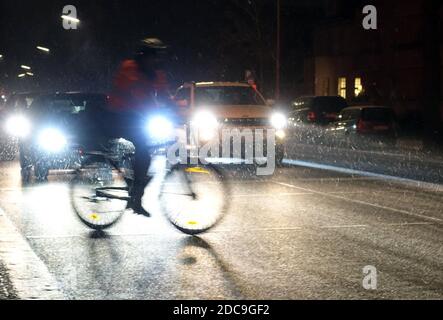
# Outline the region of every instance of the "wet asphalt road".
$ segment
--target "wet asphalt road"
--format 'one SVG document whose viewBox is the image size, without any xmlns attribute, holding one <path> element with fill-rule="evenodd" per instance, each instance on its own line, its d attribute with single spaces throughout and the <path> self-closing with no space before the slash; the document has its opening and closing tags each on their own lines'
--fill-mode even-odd
<svg viewBox="0 0 443 320">
<path fill-rule="evenodd" d="M 373 179 L 298 167 L 281 168 L 273 177 L 259 177 L 238 167 L 229 171 L 233 191 L 229 215 L 217 228 L 199 238 L 189 237 L 174 230 L 163 217 L 156 206 L 154 185 L 145 201 L 154 218 L 149 218 L 126 214 L 120 223 L 103 235 L 93 233 L 78 221 L 70 206 L 67 181 L 69 176 L 51 176 L 49 183 L 21 188 L 17 162 L 0 163 L 0 205 L 58 281 L 60 288 L 68 299 L 350 299 L 443 299 L 443 201 L 441 192 L 432 192 Z M 366 290 L 363 286 L 363 268 L 369 265 L 377 268 L 377 290 Z"/>
</svg>

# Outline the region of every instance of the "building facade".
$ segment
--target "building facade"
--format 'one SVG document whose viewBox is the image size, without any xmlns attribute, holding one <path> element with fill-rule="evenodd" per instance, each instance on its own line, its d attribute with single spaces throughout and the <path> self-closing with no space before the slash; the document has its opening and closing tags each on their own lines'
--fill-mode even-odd
<svg viewBox="0 0 443 320">
<path fill-rule="evenodd" d="M 362 23 L 364 16 L 362 10 L 365 5 L 361 2 L 345 15 L 342 10 L 351 10 L 344 3 L 340 6 L 340 1 L 333 1 L 334 5 L 330 6 L 327 22 L 317 27 L 314 32 L 312 56 L 307 59 L 305 65 L 305 94 L 324 95 L 342 95 L 352 104 L 365 103 L 391 105 L 400 117 L 426 112 L 426 103 L 429 92 L 437 94 L 436 90 L 429 90 L 429 86 L 436 85 L 443 92 L 442 81 L 436 76 L 434 82 L 429 79 L 429 61 L 425 52 L 428 44 L 436 43 L 440 50 L 439 60 L 430 67 L 440 69 L 440 75 L 443 68 L 443 50 L 441 25 L 430 34 L 427 13 L 424 7 L 425 0 L 371 1 L 377 9 L 377 30 L 364 30 Z M 443 6 L 439 6 L 437 14 L 442 22 Z M 440 97 L 440 116 L 443 120 L 443 104 Z"/>
</svg>

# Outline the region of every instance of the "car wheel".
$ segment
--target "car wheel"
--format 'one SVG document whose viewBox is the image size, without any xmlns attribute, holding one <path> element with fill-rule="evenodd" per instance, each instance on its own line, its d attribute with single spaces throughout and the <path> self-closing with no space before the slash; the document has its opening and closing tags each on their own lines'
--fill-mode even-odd
<svg viewBox="0 0 443 320">
<path fill-rule="evenodd" d="M 276 166 L 280 168 L 284 166 L 283 162 L 284 156 L 285 155 L 278 155 L 276 158 Z"/>
<path fill-rule="evenodd" d="M 284 146 L 282 144 L 278 144 L 276 147 L 276 152 L 275 159 L 276 165 L 277 167 L 281 167 L 284 165 L 283 162 L 284 159 L 286 154 Z"/>
<path fill-rule="evenodd" d="M 32 166 L 32 162 L 31 159 L 32 159 L 30 150 L 26 148 L 21 144 L 19 146 L 19 159 L 21 168 L 24 169 Z"/>
<path fill-rule="evenodd" d="M 34 173 L 36 180 L 40 182 L 47 181 L 49 171 L 48 167 L 44 164 L 36 164 L 34 168 Z"/>
<path fill-rule="evenodd" d="M 22 168 L 21 171 L 21 179 L 23 184 L 29 184 L 31 181 L 32 174 L 32 170 L 31 167 L 26 167 L 28 168 Z"/>
</svg>

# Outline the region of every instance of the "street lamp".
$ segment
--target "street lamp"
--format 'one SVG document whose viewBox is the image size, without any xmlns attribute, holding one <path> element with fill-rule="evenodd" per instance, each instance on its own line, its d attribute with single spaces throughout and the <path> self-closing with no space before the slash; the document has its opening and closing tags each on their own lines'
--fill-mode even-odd
<svg viewBox="0 0 443 320">
<path fill-rule="evenodd" d="M 22 78 L 26 76 L 26 74 L 22 73 L 24 74 L 20 74 L 19 73 L 18 78 Z"/>
<path fill-rule="evenodd" d="M 44 53 L 49 53 L 50 51 L 50 49 L 45 47 L 39 46 L 36 47 L 36 48 L 41 51 L 46 52 Z"/>
<path fill-rule="evenodd" d="M 26 72 L 26 75 L 30 76 L 34 76 L 35 75 L 31 72 Z"/>
<path fill-rule="evenodd" d="M 64 15 L 61 16 L 62 19 L 76 23 L 80 23 L 80 20 L 76 18 L 70 16 Z"/>
<path fill-rule="evenodd" d="M 21 68 L 27 70 L 31 70 L 31 67 L 30 67 L 26 65 L 21 65 Z"/>
</svg>

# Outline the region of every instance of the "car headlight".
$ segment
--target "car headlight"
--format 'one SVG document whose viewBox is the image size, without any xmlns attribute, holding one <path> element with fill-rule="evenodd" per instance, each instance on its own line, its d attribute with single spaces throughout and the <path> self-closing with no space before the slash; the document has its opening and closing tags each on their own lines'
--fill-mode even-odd
<svg viewBox="0 0 443 320">
<path fill-rule="evenodd" d="M 192 122 L 193 128 L 194 129 L 198 130 L 198 135 L 200 140 L 207 141 L 212 140 L 217 134 L 218 126 L 218 122 L 216 117 L 210 112 L 202 111 L 195 116 Z"/>
<path fill-rule="evenodd" d="M 44 129 L 40 134 L 38 138 L 38 142 L 40 147 L 42 147 L 45 151 L 54 152 L 58 152 L 62 150 L 67 144 L 67 140 L 63 133 L 56 129 Z"/>
<path fill-rule="evenodd" d="M 174 137 L 174 126 L 172 122 L 167 118 L 163 116 L 158 116 L 151 118 L 148 122 L 147 128 L 148 132 L 149 138 L 158 141 L 163 141 L 171 139 Z"/>
<path fill-rule="evenodd" d="M 281 140 L 285 139 L 286 135 L 286 132 L 283 130 L 277 130 L 275 135 L 276 135 L 277 138 Z"/>
<path fill-rule="evenodd" d="M 27 118 L 24 118 L 26 117 L 19 115 L 15 115 L 17 116 L 13 116 L 7 120 L 6 125 L 6 129 L 7 133 L 15 137 L 23 138 L 29 135 L 29 134 L 31 130 L 31 125 Z"/>
<path fill-rule="evenodd" d="M 283 114 L 279 113 L 276 113 L 272 115 L 271 120 L 271 124 L 275 129 L 280 130 L 284 129 L 287 125 L 287 119 Z"/>
</svg>

